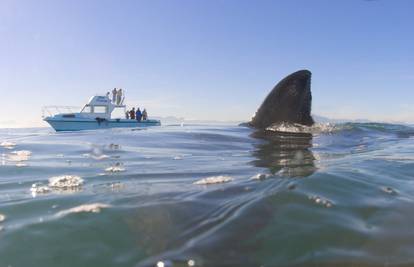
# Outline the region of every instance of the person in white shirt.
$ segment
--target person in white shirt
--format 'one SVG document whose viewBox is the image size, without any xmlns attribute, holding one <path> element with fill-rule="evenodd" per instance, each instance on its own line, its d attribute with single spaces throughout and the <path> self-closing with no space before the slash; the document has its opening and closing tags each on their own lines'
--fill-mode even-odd
<svg viewBox="0 0 414 267">
<path fill-rule="evenodd" d="M 118 105 L 120 105 L 122 100 L 122 96 L 123 92 L 122 94 L 122 89 L 119 89 L 116 95 L 117 100 L 116 103 Z"/>
<path fill-rule="evenodd" d="M 142 113 L 142 120 L 146 121 L 148 117 L 148 115 L 146 110 L 145 107 Z"/>
</svg>

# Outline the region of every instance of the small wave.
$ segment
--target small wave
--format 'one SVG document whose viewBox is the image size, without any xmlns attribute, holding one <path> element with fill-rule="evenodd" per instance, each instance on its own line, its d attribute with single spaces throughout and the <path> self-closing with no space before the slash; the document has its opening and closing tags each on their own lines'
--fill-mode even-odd
<svg viewBox="0 0 414 267">
<path fill-rule="evenodd" d="M 64 176 L 59 176 L 53 177 L 49 179 L 49 187 L 59 189 L 65 189 L 78 188 L 82 186 L 83 184 L 83 180 L 81 177 L 77 176 L 67 175 L 62 175 Z"/>
<path fill-rule="evenodd" d="M 101 203 L 95 203 L 91 204 L 86 204 L 82 205 L 72 208 L 65 210 L 60 211 L 55 215 L 58 217 L 67 216 L 65 215 L 76 213 L 86 212 L 99 213 L 103 208 L 107 208 L 111 207 L 110 205 Z"/>
<path fill-rule="evenodd" d="M 225 183 L 229 182 L 233 180 L 233 178 L 229 176 L 214 176 L 210 177 L 204 178 L 193 183 L 196 185 L 205 185 L 221 183 Z"/>
</svg>

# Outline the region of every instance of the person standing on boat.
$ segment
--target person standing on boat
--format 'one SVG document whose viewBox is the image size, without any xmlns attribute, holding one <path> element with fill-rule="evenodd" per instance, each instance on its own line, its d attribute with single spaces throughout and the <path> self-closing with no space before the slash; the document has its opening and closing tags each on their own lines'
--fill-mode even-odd
<svg viewBox="0 0 414 267">
<path fill-rule="evenodd" d="M 146 121 L 148 116 L 146 109 L 144 108 L 143 112 L 142 113 L 142 120 Z"/>
<path fill-rule="evenodd" d="M 130 111 L 127 110 L 125 114 L 127 121 L 129 119 L 130 115 Z"/>
<path fill-rule="evenodd" d="M 115 105 L 116 102 L 117 96 L 117 90 L 115 87 L 112 91 L 112 101 Z"/>
<path fill-rule="evenodd" d="M 142 114 L 140 109 L 138 106 L 136 113 L 136 119 L 139 123 L 140 122 L 142 118 Z"/>
<path fill-rule="evenodd" d="M 132 108 L 131 112 L 130 110 L 130 119 L 134 120 L 135 118 L 135 108 Z"/>
<path fill-rule="evenodd" d="M 122 89 L 120 88 L 117 93 L 116 98 L 117 98 L 116 101 L 117 99 L 116 104 L 119 105 L 120 105 L 122 100 L 122 96 L 123 92 L 122 94 Z"/>
<path fill-rule="evenodd" d="M 110 101 L 110 92 L 107 92 L 106 96 Z"/>
</svg>

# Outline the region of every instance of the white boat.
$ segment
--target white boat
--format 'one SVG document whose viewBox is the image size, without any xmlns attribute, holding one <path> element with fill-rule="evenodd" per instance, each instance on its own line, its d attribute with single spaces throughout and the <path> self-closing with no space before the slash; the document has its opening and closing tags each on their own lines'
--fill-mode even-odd
<svg viewBox="0 0 414 267">
<path fill-rule="evenodd" d="M 98 95 L 90 98 L 89 102 L 78 112 L 72 112 L 74 108 L 51 106 L 43 108 L 43 120 L 50 124 L 56 131 L 71 131 L 90 130 L 112 128 L 139 127 L 156 126 L 162 125 L 159 120 L 149 119 L 138 121 L 134 119 L 126 119 L 126 107 L 123 103 L 123 101 L 119 104 L 112 103 L 108 96 L 102 96 Z M 118 114 L 118 117 L 112 116 L 114 113 Z M 57 115 L 52 111 L 58 111 Z M 61 112 L 61 110 L 65 110 L 68 112 Z"/>
</svg>

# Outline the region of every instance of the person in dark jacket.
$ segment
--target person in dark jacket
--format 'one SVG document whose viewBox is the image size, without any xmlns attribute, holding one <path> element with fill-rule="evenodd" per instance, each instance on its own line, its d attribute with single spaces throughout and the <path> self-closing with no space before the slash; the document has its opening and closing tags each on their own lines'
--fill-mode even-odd
<svg viewBox="0 0 414 267">
<path fill-rule="evenodd" d="M 133 119 L 131 120 L 135 119 L 135 108 L 131 108 L 133 109 L 130 111 L 130 119 Z"/>
<path fill-rule="evenodd" d="M 138 106 L 136 113 L 136 119 L 139 123 L 140 122 L 142 118 L 142 114 L 139 107 Z"/>
</svg>

